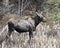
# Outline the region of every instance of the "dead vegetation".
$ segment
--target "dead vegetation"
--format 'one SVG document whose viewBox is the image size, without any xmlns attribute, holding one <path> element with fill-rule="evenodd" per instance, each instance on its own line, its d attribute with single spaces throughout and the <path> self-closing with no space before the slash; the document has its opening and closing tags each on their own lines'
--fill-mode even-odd
<svg viewBox="0 0 60 48">
<path fill-rule="evenodd" d="M 60 25 L 58 23 L 52 26 L 52 29 L 49 24 L 47 25 L 46 23 L 42 23 L 38 25 L 35 32 L 33 33 L 33 37 L 31 41 L 30 42 L 29 44 L 28 39 L 29 41 L 28 33 L 26 33 L 20 34 L 15 31 L 14 31 L 8 40 L 4 40 L 3 44 L 2 42 L 2 47 L 5 48 L 59 48 L 60 46 L 60 40 L 59 42 L 60 38 Z M 53 22 L 53 24 L 54 24 L 54 23 Z M 3 32 L 3 34 L 4 34 L 4 33 Z M 1 33 L 1 35 L 2 35 L 2 34 Z"/>
<path fill-rule="evenodd" d="M 27 8 L 25 8 L 25 5 L 27 5 L 25 2 L 24 9 L 21 10 L 25 10 L 23 12 L 23 16 L 19 17 L 20 15 L 19 16 L 17 9 L 18 11 L 17 5 L 15 4 L 16 2 L 13 3 L 16 5 L 16 6 L 14 6 L 12 10 L 9 11 L 9 9 L 7 14 L 5 13 L 3 14 L 5 14 L 1 20 L 0 19 L 0 48 L 60 48 L 60 17 L 59 19 L 60 15 L 57 14 L 60 13 L 60 5 L 59 0 L 58 1 L 54 0 L 53 1 L 51 0 L 47 0 L 47 2 L 43 2 L 42 6 L 41 4 L 42 7 L 37 9 L 39 13 L 40 12 L 43 12 L 43 15 L 46 17 L 47 21 L 46 23 L 42 23 L 42 22 L 37 26 L 36 31 L 34 31 L 32 40 L 30 40 L 30 44 L 28 40 L 29 40 L 29 33 L 26 33 L 20 34 L 15 31 L 13 32 L 9 39 L 6 40 L 6 36 L 8 31 L 7 32 L 7 28 L 4 32 L 1 32 L 2 29 L 3 31 L 2 27 L 3 29 L 6 25 L 9 19 L 12 18 L 16 17 L 18 19 L 23 18 L 21 19 L 26 19 L 30 17 L 30 16 L 34 16 L 34 14 L 36 10 L 36 7 L 33 2 L 30 7 L 30 5 L 27 6 Z M 54 20 L 54 19 L 58 19 L 59 20 Z M 8 6 L 10 7 L 11 4 Z M 14 2 L 10 2 L 12 3 Z M 1 3 L 0 5 L 1 6 Z M 1 11 L 1 8 L 0 9 Z M 41 10 L 38 10 L 39 9 Z"/>
<path fill-rule="evenodd" d="M 52 21 L 50 19 L 47 19 L 47 22 L 46 23 L 43 23 L 42 22 L 38 25 L 35 32 L 33 33 L 33 37 L 32 40 L 30 41 L 30 43 L 28 41 L 29 40 L 29 35 L 28 35 L 29 33 L 23 33 L 23 34 L 20 34 L 15 31 L 12 34 L 9 39 L 5 40 L 6 39 L 5 37 L 6 37 L 6 33 L 7 33 L 7 31 L 4 31 L 3 33 L 1 33 L 1 35 L 0 35 L 0 41 L 2 42 L 2 44 L 0 44 L 0 48 L 60 48 L 60 21 Z M 3 26 L 4 27 L 7 23 L 8 20 L 11 18 L 15 17 L 16 15 L 15 14 L 9 14 L 3 18 L 4 18 L 1 20 L 2 22 L 1 26 Z M 28 16 L 23 16 L 22 19 L 27 19 L 28 18 Z M 3 40 L 4 40 L 4 41 Z M 3 41 L 3 42 L 2 41 Z"/>
</svg>

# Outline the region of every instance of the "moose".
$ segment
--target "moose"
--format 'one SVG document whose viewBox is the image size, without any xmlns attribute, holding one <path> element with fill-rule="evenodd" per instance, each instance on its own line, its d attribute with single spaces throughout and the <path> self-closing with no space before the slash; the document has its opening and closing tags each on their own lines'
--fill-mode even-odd
<svg viewBox="0 0 60 48">
<path fill-rule="evenodd" d="M 40 22 L 46 22 L 46 19 L 42 16 L 37 13 L 39 12 L 36 12 L 35 16 L 27 19 L 28 20 L 22 19 L 19 21 L 12 19 L 15 21 L 10 20 L 9 22 L 8 20 L 8 35 L 9 37 L 14 30 L 18 32 L 19 33 L 29 32 L 29 38 L 30 40 L 33 36 L 33 31 L 35 31 L 37 26 Z"/>
</svg>

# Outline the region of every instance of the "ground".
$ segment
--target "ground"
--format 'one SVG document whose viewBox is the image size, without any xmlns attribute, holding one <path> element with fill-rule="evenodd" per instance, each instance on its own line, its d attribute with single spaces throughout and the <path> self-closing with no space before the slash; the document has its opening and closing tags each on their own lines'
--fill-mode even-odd
<svg viewBox="0 0 60 48">
<path fill-rule="evenodd" d="M 30 44 L 29 41 L 29 33 L 28 32 L 26 33 L 22 33 L 20 34 L 15 31 L 14 31 L 8 40 L 4 40 L 2 43 L 2 47 L 0 44 L 0 48 L 60 48 L 60 25 L 59 21 L 48 21 L 45 23 L 41 22 L 36 28 L 36 31 L 33 32 L 33 37 L 30 41 Z M 6 30 L 4 34 L 4 31 L 0 36 L 2 35 L 2 39 L 3 37 L 3 35 L 7 32 Z M 6 21 L 11 17 L 8 18 L 7 16 L 8 19 L 4 18 L 7 19 L 3 21 Z M 3 22 L 2 22 L 3 24 L 5 23 Z M 6 22 L 5 22 L 6 24 L 8 23 Z M 12 15 L 11 14 L 11 16 L 12 16 Z M 1 23 L 1 25 L 2 25 L 2 24 Z M 5 26 L 5 25 L 4 24 L 4 26 Z"/>
</svg>

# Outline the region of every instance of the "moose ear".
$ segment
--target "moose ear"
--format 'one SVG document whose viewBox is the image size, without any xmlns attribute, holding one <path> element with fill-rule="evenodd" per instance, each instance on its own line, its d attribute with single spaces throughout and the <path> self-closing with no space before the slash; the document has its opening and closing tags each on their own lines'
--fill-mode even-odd
<svg viewBox="0 0 60 48">
<path fill-rule="evenodd" d="M 40 16 L 38 17 L 43 17 L 42 14 L 43 12 L 40 13 L 36 12 L 36 15 Z"/>
</svg>

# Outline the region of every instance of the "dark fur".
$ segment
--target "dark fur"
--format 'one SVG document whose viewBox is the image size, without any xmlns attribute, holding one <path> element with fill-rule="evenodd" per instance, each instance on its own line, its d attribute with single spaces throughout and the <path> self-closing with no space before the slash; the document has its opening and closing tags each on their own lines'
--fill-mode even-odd
<svg viewBox="0 0 60 48">
<path fill-rule="evenodd" d="M 20 21 L 16 24 L 15 24 L 11 21 L 8 22 L 8 26 L 9 32 L 8 31 L 9 35 L 10 36 L 12 32 L 13 31 L 15 30 L 19 33 L 29 32 L 29 38 L 31 39 L 32 36 L 33 38 L 33 30 L 34 32 L 37 26 L 40 22 L 43 22 L 43 17 L 41 17 L 37 15 L 33 18 L 31 18 L 27 20 L 22 20 L 22 22 L 21 21 Z M 22 24 L 21 26 L 21 22 Z M 32 21 L 34 22 L 31 22 Z M 18 23 L 19 23 L 19 24 L 18 25 Z M 33 25 L 33 23 L 34 23 L 34 24 Z"/>
</svg>

